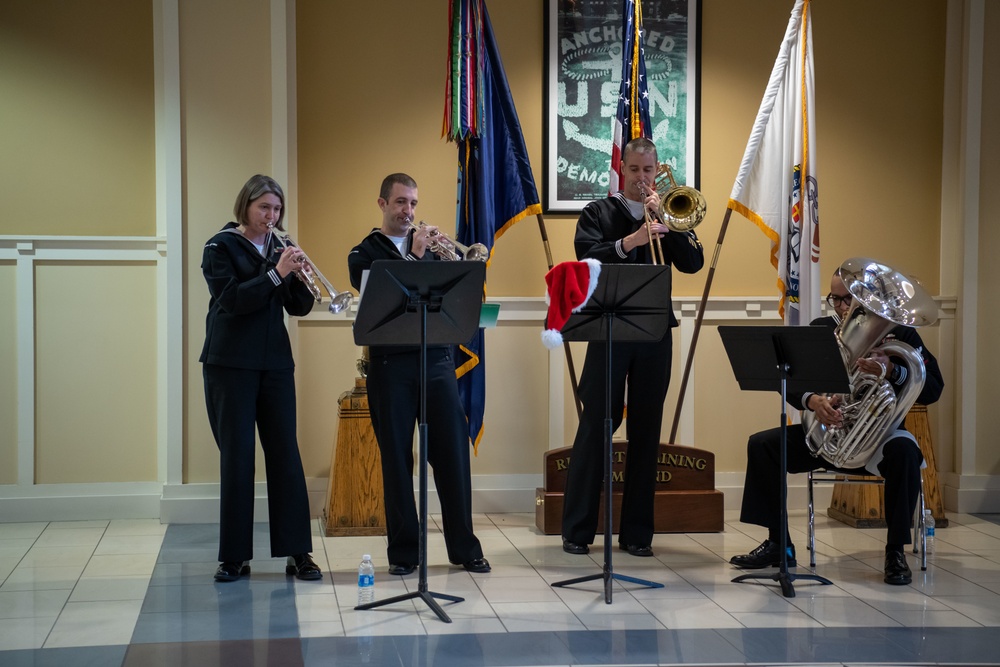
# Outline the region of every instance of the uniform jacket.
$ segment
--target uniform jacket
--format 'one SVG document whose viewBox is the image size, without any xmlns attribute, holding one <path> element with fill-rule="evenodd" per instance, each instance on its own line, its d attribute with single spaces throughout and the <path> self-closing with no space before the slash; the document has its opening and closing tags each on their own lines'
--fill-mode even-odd
<svg viewBox="0 0 1000 667">
<path fill-rule="evenodd" d="M 303 316 L 309 313 L 315 301 L 306 286 L 292 272 L 282 279 L 275 269 L 279 254 L 276 250 L 281 247 L 273 237 L 268 238 L 265 258 L 237 229 L 236 223 L 230 222 L 206 243 L 203 253 L 202 268 L 211 297 L 206 323 L 206 336 L 200 362 L 254 370 L 277 370 L 295 367 L 282 312 L 295 316 Z"/>
<path fill-rule="evenodd" d="M 622 253 L 618 241 L 638 230 L 645 221 L 635 219 L 630 213 L 621 193 L 605 199 L 593 201 L 584 208 L 578 221 L 574 243 L 578 260 L 592 258 L 604 263 L 649 263 L 649 245 L 640 246 L 627 253 Z M 660 241 L 666 263 L 685 273 L 695 273 L 704 266 L 704 256 L 702 247 L 694 231 L 682 232 L 669 232 Z M 675 328 L 678 322 L 671 311 L 670 326 Z"/>
</svg>

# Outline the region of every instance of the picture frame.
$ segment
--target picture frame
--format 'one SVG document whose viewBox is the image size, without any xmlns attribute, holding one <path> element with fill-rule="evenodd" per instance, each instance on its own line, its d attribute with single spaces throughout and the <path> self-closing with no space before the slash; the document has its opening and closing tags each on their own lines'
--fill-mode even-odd
<svg viewBox="0 0 1000 667">
<path fill-rule="evenodd" d="M 623 0 L 546 0 L 545 16 L 546 58 L 543 135 L 543 210 L 547 213 L 579 212 L 588 202 L 608 196 L 612 133 L 621 76 L 621 42 Z M 701 0 L 647 0 L 641 3 L 644 52 L 650 104 L 651 137 L 656 145 L 660 162 L 670 162 L 677 183 L 697 188 L 699 179 L 700 129 L 700 34 Z"/>
</svg>

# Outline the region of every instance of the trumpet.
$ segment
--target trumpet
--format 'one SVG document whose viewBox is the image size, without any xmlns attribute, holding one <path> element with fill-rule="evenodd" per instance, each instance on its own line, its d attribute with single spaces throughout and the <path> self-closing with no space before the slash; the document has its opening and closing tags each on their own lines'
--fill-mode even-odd
<svg viewBox="0 0 1000 667">
<path fill-rule="evenodd" d="M 461 260 L 486 262 L 489 258 L 489 251 L 484 244 L 476 243 L 466 246 L 450 238 L 438 230 L 429 233 L 427 249 L 445 260 L 454 261 Z M 415 229 L 420 229 L 427 226 L 425 222 L 415 223 L 408 216 L 406 220 L 409 225 Z"/>
<path fill-rule="evenodd" d="M 294 271 L 295 275 L 305 284 L 317 303 L 322 303 L 322 292 L 319 283 L 325 288 L 331 300 L 327 310 L 332 313 L 338 313 L 348 308 L 352 301 L 354 295 L 349 292 L 338 292 L 313 263 L 303 250 L 302 257 L 304 261 L 299 269 Z M 274 231 L 274 225 L 269 225 L 270 232 L 285 251 L 290 247 L 298 247 L 287 234 L 283 236 Z"/>
</svg>

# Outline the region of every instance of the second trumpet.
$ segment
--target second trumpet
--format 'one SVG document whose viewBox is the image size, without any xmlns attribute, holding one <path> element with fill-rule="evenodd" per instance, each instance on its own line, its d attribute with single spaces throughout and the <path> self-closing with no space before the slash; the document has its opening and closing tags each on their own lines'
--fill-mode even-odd
<svg viewBox="0 0 1000 667">
<path fill-rule="evenodd" d="M 466 246 L 450 238 L 438 230 L 429 233 L 427 249 L 445 260 L 454 261 L 462 260 L 471 261 L 481 261 L 486 262 L 489 258 L 489 250 L 482 243 L 476 243 Z M 415 229 L 420 229 L 427 226 L 425 222 L 414 223 L 412 219 L 407 218 L 408 223 Z"/>
<path fill-rule="evenodd" d="M 303 249 L 302 254 L 304 261 L 301 267 L 295 271 L 296 276 L 303 282 L 313 296 L 317 303 L 322 303 L 322 292 L 318 283 L 323 285 L 331 299 L 328 309 L 330 313 L 338 313 L 348 308 L 352 301 L 354 295 L 349 292 L 338 292 L 313 263 Z M 275 231 L 271 225 L 271 233 L 284 250 L 290 247 L 297 247 L 287 235 L 283 236 Z"/>
</svg>

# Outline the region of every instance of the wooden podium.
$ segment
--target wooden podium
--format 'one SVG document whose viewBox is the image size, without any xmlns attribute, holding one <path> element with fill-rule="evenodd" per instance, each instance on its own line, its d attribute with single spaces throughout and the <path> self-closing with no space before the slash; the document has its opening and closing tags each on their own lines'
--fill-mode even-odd
<svg viewBox="0 0 1000 667">
<path fill-rule="evenodd" d="M 655 471 L 649 472 L 656 475 L 656 489 L 654 499 L 654 533 L 689 532 L 719 532 L 724 530 L 724 495 L 714 487 L 715 461 L 714 453 L 696 448 L 661 443 Z M 572 446 L 546 452 L 544 456 L 544 487 L 536 489 L 536 526 L 543 534 L 560 534 L 566 481 Z M 623 441 L 613 441 L 612 498 L 614 517 L 613 527 L 619 526 L 626 449 L 627 443 Z M 604 502 L 601 501 L 597 532 L 603 533 Z"/>
<path fill-rule="evenodd" d="M 827 512 L 828 516 L 856 528 L 878 528 L 886 526 L 884 515 L 884 490 L 882 484 L 835 484 L 830 506 Z M 948 521 L 944 511 L 942 497 L 936 471 L 936 463 L 926 406 L 914 405 L 908 413 L 904 421 L 904 428 L 915 436 L 923 454 L 926 465 L 922 470 L 925 506 L 931 510 L 938 528 L 947 527 Z"/>
<path fill-rule="evenodd" d="M 380 456 L 369 414 L 366 381 L 360 377 L 355 379 L 355 389 L 343 393 L 339 399 L 339 426 L 329 477 L 330 481 L 324 515 L 326 536 L 362 536 L 385 535 L 386 529 Z"/>
</svg>

